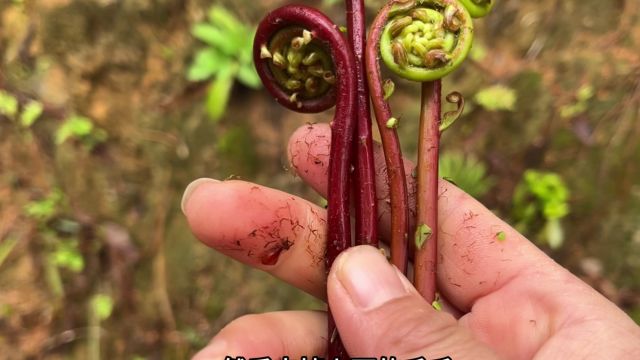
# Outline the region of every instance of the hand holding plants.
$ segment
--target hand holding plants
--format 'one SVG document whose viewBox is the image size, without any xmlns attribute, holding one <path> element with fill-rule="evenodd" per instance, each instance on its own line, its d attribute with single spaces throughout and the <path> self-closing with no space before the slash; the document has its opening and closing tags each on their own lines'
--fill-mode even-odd
<svg viewBox="0 0 640 360">
<path fill-rule="evenodd" d="M 324 252 L 326 231 L 326 211 L 310 202 L 279 191 L 240 181 L 198 180 L 185 193 L 183 208 L 194 234 L 206 244 L 240 261 L 265 271 L 329 303 L 345 346 L 351 356 L 395 356 L 400 359 L 422 356 L 429 359 L 449 356 L 454 359 L 477 359 L 500 358 L 527 359 L 640 358 L 640 328 L 616 306 L 557 264 L 521 235 L 472 198 L 447 182 L 440 181 L 438 198 L 440 237 L 438 252 L 445 261 L 438 263 L 437 282 L 443 308 L 440 312 L 420 297 L 407 280 L 374 248 L 366 246 L 352 248 L 338 257 L 325 281 Z M 215 359 L 233 356 L 278 358 L 285 355 L 295 359 L 304 356 L 324 356 L 326 349 L 326 314 L 322 312 L 288 311 L 244 316 L 228 324 L 195 359 Z M 323 196 L 327 190 L 327 163 L 329 127 L 325 125 L 303 126 L 291 137 L 288 154 L 296 173 Z M 379 204 L 381 219 L 377 230 L 388 240 L 389 230 L 388 206 L 382 200 Z M 264 265 L 260 260 L 263 253 L 280 246 L 280 261 L 275 265 Z M 384 194 L 388 190 L 384 179 L 377 178 L 377 190 Z M 376 164 L 384 167 L 381 152 L 378 146 L 375 154 Z M 285 247 L 278 241 L 288 239 Z M 407 169 L 413 166 L 405 159 Z M 408 177 L 409 187 L 415 186 Z"/>
</svg>

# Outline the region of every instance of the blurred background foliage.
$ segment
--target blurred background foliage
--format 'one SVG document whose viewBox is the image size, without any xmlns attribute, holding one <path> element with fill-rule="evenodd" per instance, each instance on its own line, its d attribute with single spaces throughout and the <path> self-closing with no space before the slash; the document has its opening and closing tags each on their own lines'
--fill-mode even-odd
<svg viewBox="0 0 640 360">
<path fill-rule="evenodd" d="M 266 12 L 284 1 L 213 0 L 1 0 L 0 5 L 0 350 L 10 358 L 61 358 L 186 359 L 226 323 L 241 314 L 281 309 L 323 308 L 321 303 L 290 287 L 224 257 L 198 243 L 190 233 L 178 206 L 183 188 L 195 177 L 240 177 L 319 201 L 316 196 L 288 171 L 285 148 L 289 134 L 302 123 L 327 121 L 332 114 L 296 115 L 276 105 L 258 86 L 247 53 L 254 26 Z M 543 249 L 640 321 L 640 3 L 635 0 L 499 0 L 492 15 L 477 22 L 477 41 L 470 60 L 444 82 L 445 91 L 459 90 L 468 99 L 465 114 L 443 137 L 442 174 L 472 194 L 539 244 Z M 398 116 L 406 155 L 415 157 L 419 93 L 417 85 L 398 80 L 392 102 Z M 342 1 L 307 2 L 323 8 L 340 25 L 344 25 Z M 383 1 L 367 1 L 370 18 Z M 220 44 L 220 34 L 234 40 Z"/>
</svg>

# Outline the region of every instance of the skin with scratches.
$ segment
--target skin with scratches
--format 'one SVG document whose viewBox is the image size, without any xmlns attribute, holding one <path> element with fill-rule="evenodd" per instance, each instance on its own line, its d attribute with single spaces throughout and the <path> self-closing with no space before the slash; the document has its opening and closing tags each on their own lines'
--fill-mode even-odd
<svg viewBox="0 0 640 360">
<path fill-rule="evenodd" d="M 236 180 L 227 180 L 214 187 L 198 187 L 193 194 L 196 204 L 189 205 L 197 208 L 206 208 L 215 203 L 217 212 L 208 211 L 203 215 L 190 219 L 190 224 L 198 230 L 193 232 L 202 242 L 228 256 L 248 265 L 271 272 L 281 277 L 289 277 L 293 274 L 302 274 L 295 284 L 313 295 L 321 298 L 325 296 L 325 289 L 318 289 L 309 285 L 324 281 L 324 258 L 326 231 L 326 212 L 323 208 L 279 191 Z M 287 265 L 286 258 L 310 259 L 304 262 L 295 262 L 293 267 Z M 230 221 L 225 214 L 243 214 Z"/>
</svg>

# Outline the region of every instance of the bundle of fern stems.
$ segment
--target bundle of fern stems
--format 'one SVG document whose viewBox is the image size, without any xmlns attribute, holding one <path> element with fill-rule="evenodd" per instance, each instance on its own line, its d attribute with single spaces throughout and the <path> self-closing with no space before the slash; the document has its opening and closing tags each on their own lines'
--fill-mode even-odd
<svg viewBox="0 0 640 360">
<path fill-rule="evenodd" d="M 346 0 L 346 34 L 325 15 L 316 9 L 301 5 L 287 5 L 271 11 L 260 23 L 255 36 L 253 53 L 256 69 L 266 88 L 278 103 L 294 111 L 307 113 L 321 112 L 336 106 L 332 125 L 327 205 L 327 235 L 325 261 L 327 272 L 338 255 L 350 246 L 359 245 L 379 246 L 378 213 L 375 187 L 371 111 L 375 116 L 385 158 L 387 182 L 391 217 L 391 229 L 389 238 L 390 262 L 407 276 L 413 275 L 413 285 L 426 300 L 439 308 L 436 284 L 438 228 L 438 164 L 440 137 L 461 115 L 465 102 L 461 94 L 452 92 L 445 98 L 456 106 L 453 111 L 442 113 L 442 79 L 460 66 L 469 52 L 473 38 L 472 18 L 486 15 L 494 5 L 494 0 L 391 0 L 379 10 L 367 33 L 365 26 L 365 8 L 363 0 Z M 417 166 L 412 175 L 416 177 L 416 210 L 414 219 L 410 219 L 407 182 L 398 133 L 399 119 L 393 116 L 389 101 L 396 87 L 393 79 L 382 79 L 380 59 L 397 78 L 420 82 L 422 91 L 420 117 Z M 348 358 L 329 308 L 328 355 L 331 359 Z M 413 257 L 413 268 L 409 267 L 409 256 Z M 351 218 L 356 224 L 352 231 Z"/>
</svg>

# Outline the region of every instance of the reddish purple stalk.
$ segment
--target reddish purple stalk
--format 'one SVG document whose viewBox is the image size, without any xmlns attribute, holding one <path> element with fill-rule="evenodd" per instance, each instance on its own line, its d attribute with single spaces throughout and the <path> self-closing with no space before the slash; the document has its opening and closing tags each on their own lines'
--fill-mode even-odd
<svg viewBox="0 0 640 360">
<path fill-rule="evenodd" d="M 354 187 L 355 213 L 355 244 L 378 246 L 377 227 L 377 206 L 375 192 L 375 172 L 373 154 L 373 143 L 371 131 L 371 122 L 368 87 L 366 81 L 363 59 L 366 35 L 364 0 L 346 0 L 347 23 L 349 39 L 354 56 L 357 85 L 357 109 L 354 113 L 354 121 L 357 125 L 356 136 L 354 143 L 355 159 Z M 334 320 L 329 310 L 328 332 L 329 336 L 327 359 L 344 359 L 349 357 L 341 340 Z"/>
<path fill-rule="evenodd" d="M 330 19 L 313 8 L 298 5 L 281 7 L 268 14 L 258 27 L 254 49 L 254 57 L 259 75 L 269 90 L 276 89 L 272 92 L 281 103 L 285 104 L 290 103 L 289 96 L 285 94 L 283 98 L 278 95 L 282 91 L 272 81 L 270 73 L 265 61 L 260 58 L 260 48 L 262 44 L 267 44 L 270 37 L 279 30 L 292 25 L 302 26 L 311 31 L 314 38 L 324 43 L 331 52 L 335 64 L 336 76 L 338 80 L 335 91 L 337 100 L 335 116 L 332 122 L 332 143 L 330 154 L 328 204 L 328 223 L 327 258 L 330 266 L 338 253 L 350 245 L 349 178 L 350 166 L 352 158 L 351 143 L 355 126 L 354 122 L 356 77 L 353 72 L 354 66 L 354 59 L 345 40 Z M 308 111 L 307 105 L 304 101 L 301 109 L 293 105 L 295 111 Z"/>
<path fill-rule="evenodd" d="M 328 272 L 339 253 L 351 245 L 349 194 L 349 180 L 350 168 L 353 160 L 353 148 L 352 141 L 355 133 L 357 76 L 354 72 L 356 68 L 355 59 L 345 39 L 330 19 L 315 9 L 298 5 L 292 5 L 279 8 L 268 14 L 258 27 L 254 44 L 254 59 L 257 71 L 263 82 L 278 102 L 295 111 L 310 112 L 320 109 L 327 109 L 327 94 L 321 100 L 302 101 L 301 106 L 291 100 L 289 95 L 278 86 L 273 77 L 265 60 L 261 58 L 261 47 L 269 43 L 270 38 L 280 30 L 292 26 L 299 26 L 311 31 L 313 38 L 321 41 L 330 52 L 334 62 L 337 81 L 335 89 L 336 110 L 332 125 L 332 145 L 330 151 L 327 228 L 326 267 Z M 339 339 L 333 319 L 329 310 L 329 353 L 344 358 L 346 354 Z"/>
<path fill-rule="evenodd" d="M 430 303 L 436 299 L 436 285 L 438 222 L 438 166 L 440 135 L 441 111 L 441 80 L 435 80 L 434 82 L 422 82 L 422 95 L 418 149 L 417 210 L 416 224 L 419 228 L 423 223 L 427 226 L 430 232 L 424 245 L 416 249 L 414 260 L 414 284 L 419 293 Z"/>
<path fill-rule="evenodd" d="M 388 3 L 380 11 L 371 26 L 366 48 L 366 66 L 373 107 L 381 137 L 387 170 L 391 211 L 391 232 L 390 243 L 392 263 L 402 272 L 406 274 L 408 259 L 409 212 L 408 195 L 401 149 L 397 132 L 395 128 L 388 128 L 386 124 L 387 120 L 392 117 L 390 106 L 384 98 L 384 93 L 382 85 L 380 67 L 378 61 L 380 35 L 385 25 L 392 3 Z"/>
<path fill-rule="evenodd" d="M 357 110 L 355 114 L 357 123 L 357 131 L 355 143 L 356 149 L 355 184 L 354 191 L 356 207 L 355 226 L 355 245 L 367 244 L 378 247 L 377 226 L 377 205 L 375 191 L 375 172 L 373 156 L 372 125 L 369 101 L 369 93 L 364 64 L 364 51 L 366 39 L 365 14 L 364 0 L 346 0 L 346 6 L 348 33 L 355 60 L 357 80 Z"/>
</svg>

